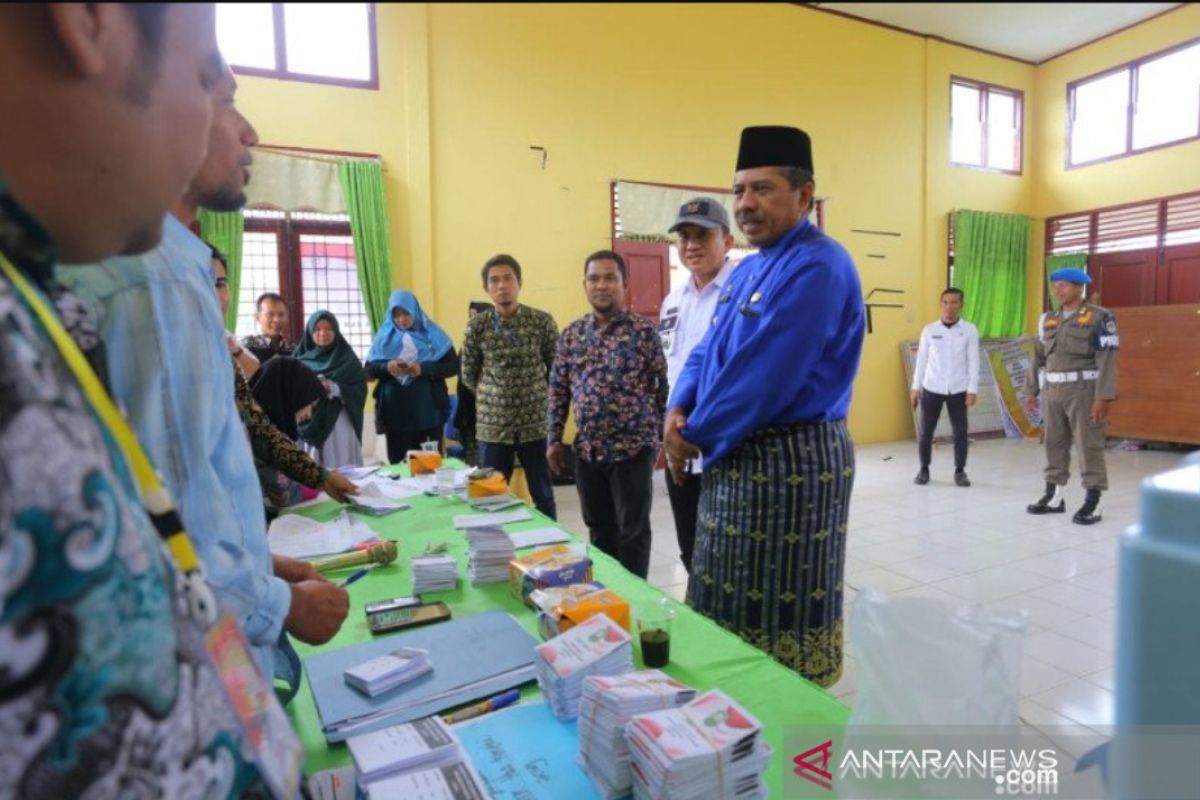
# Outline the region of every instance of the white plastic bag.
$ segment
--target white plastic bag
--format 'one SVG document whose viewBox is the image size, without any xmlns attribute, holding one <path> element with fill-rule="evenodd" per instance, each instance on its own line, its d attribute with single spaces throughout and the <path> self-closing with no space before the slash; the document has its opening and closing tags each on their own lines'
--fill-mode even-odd
<svg viewBox="0 0 1200 800">
<path fill-rule="evenodd" d="M 981 731 L 989 726 L 1004 728 L 1018 725 L 1021 646 L 1029 615 L 1023 610 L 996 610 L 973 606 L 956 606 L 934 598 L 892 597 L 868 587 L 858 594 L 849 633 L 857 666 L 857 693 L 849 724 L 885 726 L 970 726 Z"/>
</svg>

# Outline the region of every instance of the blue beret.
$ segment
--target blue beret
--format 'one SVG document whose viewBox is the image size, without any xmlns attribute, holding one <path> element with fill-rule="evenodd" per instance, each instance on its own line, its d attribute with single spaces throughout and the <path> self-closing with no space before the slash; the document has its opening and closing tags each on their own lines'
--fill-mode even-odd
<svg viewBox="0 0 1200 800">
<path fill-rule="evenodd" d="M 1092 282 L 1087 273 L 1080 269 L 1074 268 L 1064 268 L 1052 272 L 1049 277 L 1051 281 L 1065 281 L 1073 283 L 1086 285 Z"/>
</svg>

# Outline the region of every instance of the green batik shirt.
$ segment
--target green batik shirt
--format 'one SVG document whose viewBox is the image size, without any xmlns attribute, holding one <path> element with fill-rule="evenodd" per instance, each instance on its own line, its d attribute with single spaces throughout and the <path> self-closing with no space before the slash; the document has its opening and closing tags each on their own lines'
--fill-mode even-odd
<svg viewBox="0 0 1200 800">
<path fill-rule="evenodd" d="M 506 320 L 495 310 L 477 315 L 468 323 L 461 354 L 461 381 L 475 393 L 477 401 L 476 424 L 478 441 L 506 444 L 544 440 L 546 436 L 546 409 L 549 370 L 555 357 L 558 331 L 552 316 L 543 311 L 520 305 L 514 316 Z"/>
</svg>

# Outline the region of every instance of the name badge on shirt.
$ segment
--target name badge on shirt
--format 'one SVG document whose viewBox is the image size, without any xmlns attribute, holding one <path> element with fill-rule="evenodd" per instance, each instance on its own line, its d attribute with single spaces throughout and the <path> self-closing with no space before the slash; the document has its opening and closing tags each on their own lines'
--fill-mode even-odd
<svg viewBox="0 0 1200 800">
<path fill-rule="evenodd" d="M 204 643 L 210 659 L 217 672 L 235 713 L 241 723 L 263 780 L 275 798 L 290 800 L 299 794 L 299 777 L 304 760 L 304 751 L 272 688 L 267 685 L 250 653 L 244 634 L 232 616 L 226 612 L 205 634 Z"/>
</svg>

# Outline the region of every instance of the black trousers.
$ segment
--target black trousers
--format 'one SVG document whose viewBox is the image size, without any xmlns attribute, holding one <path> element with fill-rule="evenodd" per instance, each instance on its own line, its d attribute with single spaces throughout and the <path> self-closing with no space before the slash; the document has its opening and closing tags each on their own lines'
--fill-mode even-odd
<svg viewBox="0 0 1200 800">
<path fill-rule="evenodd" d="M 386 432 L 386 437 L 388 460 L 390 464 L 406 463 L 406 455 L 409 450 L 420 450 L 423 442 L 428 441 L 438 441 L 440 450 L 442 446 L 442 441 L 441 437 L 442 431 L 440 427 L 426 431 L 398 432 Z"/>
<path fill-rule="evenodd" d="M 696 527 L 702 482 L 702 474 L 689 474 L 685 476 L 685 483 L 681 486 L 675 483 L 668 468 L 664 473 L 675 525 L 681 560 L 686 569 L 690 574 L 696 534 Z"/>
<path fill-rule="evenodd" d="M 920 464 L 922 468 L 928 468 L 931 462 L 932 440 L 944 404 L 947 408 L 953 432 L 955 465 L 956 469 L 965 469 L 968 448 L 967 427 L 966 392 L 949 395 L 933 393 L 923 389 L 920 393 L 920 428 L 918 441 Z"/>
<path fill-rule="evenodd" d="M 605 553 L 617 559 L 630 572 L 644 579 L 648 574 L 651 551 L 651 528 L 652 478 L 656 452 L 646 451 L 636 456 L 617 462 L 590 462 L 581 458 L 576 461 L 576 485 L 580 500 L 583 519 L 588 528 L 592 544 Z"/>
<path fill-rule="evenodd" d="M 547 448 L 544 438 L 528 442 L 508 444 L 478 441 L 480 466 L 496 469 L 504 475 L 506 481 L 510 481 L 515 467 L 514 458 L 519 460 L 520 466 L 524 471 L 530 494 L 537 509 L 551 519 L 556 520 L 556 502 L 554 496 L 552 480 L 546 453 Z"/>
</svg>

